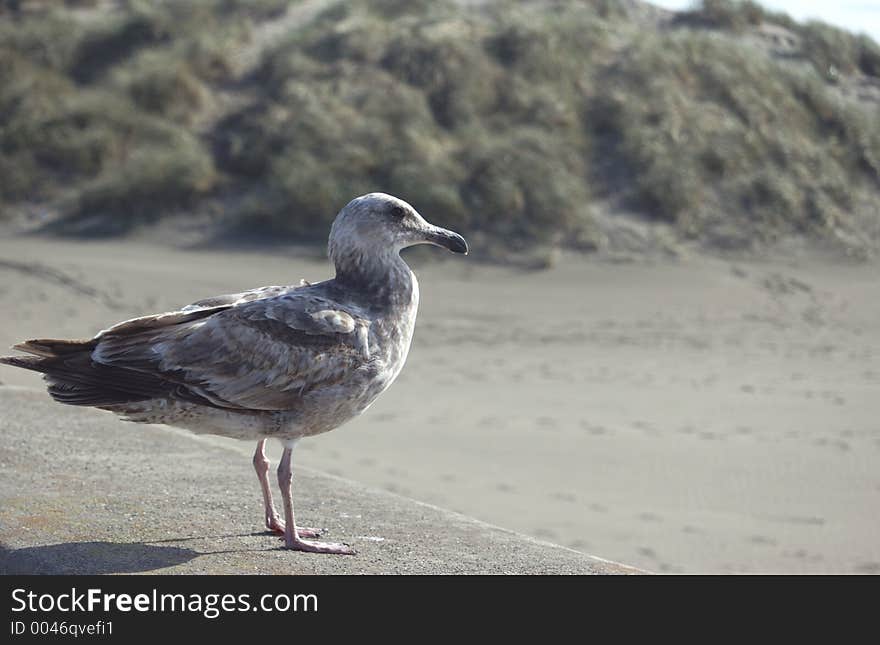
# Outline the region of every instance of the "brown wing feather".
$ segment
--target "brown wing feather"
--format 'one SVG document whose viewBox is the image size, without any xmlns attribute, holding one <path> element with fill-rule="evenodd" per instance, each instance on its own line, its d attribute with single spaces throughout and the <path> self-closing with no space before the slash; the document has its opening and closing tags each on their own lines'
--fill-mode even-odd
<svg viewBox="0 0 880 645">
<path fill-rule="evenodd" d="M 294 286 L 276 286 L 266 286 L 239 293 L 219 295 L 197 301 L 183 308 L 182 311 L 186 311 L 221 305 L 233 305 L 251 301 L 280 295 L 298 288 Z"/>
<path fill-rule="evenodd" d="M 91 358 L 99 363 L 154 374 L 222 407 L 268 410 L 293 409 L 303 393 L 313 388 L 340 382 L 368 360 L 369 354 L 362 345 L 365 334 L 356 333 L 365 322 L 355 311 L 343 311 L 336 303 L 300 292 L 291 293 L 227 307 L 206 317 L 159 328 L 120 333 L 114 327 L 101 335 Z"/>
<path fill-rule="evenodd" d="M 44 373 L 52 396 L 60 402 L 79 405 L 108 406 L 153 398 L 171 397 L 214 406 L 244 409 L 282 410 L 294 408 L 300 395 L 311 388 L 339 382 L 369 359 L 364 320 L 354 311 L 344 311 L 336 303 L 291 287 L 265 287 L 256 290 L 200 301 L 181 310 L 137 318 L 118 323 L 89 340 L 35 339 L 14 346 L 32 356 L 0 358 L 0 362 Z"/>
</svg>

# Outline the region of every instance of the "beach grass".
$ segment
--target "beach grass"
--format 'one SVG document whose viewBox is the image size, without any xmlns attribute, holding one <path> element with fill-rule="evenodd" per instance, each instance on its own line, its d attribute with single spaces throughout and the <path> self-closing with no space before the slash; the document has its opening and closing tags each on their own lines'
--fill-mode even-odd
<svg viewBox="0 0 880 645">
<path fill-rule="evenodd" d="M 711 0 L 659 23 L 620 2 L 519 3 L 495 0 L 465 11 L 456 2 L 357 1 L 334 5 L 265 46 L 252 69 L 238 69 L 237 52 L 257 41 L 265 29 L 299 3 L 212 0 L 198 3 L 128 2 L 104 11 L 87 2 L 5 16 L 0 33 L 0 210 L 12 214 L 37 203 L 72 221 L 107 220 L 104 230 L 123 233 L 147 222 L 215 207 L 229 227 L 304 240 L 321 240 L 333 215 L 354 195 L 375 189 L 397 194 L 448 225 L 514 246 L 538 243 L 592 250 L 604 244 L 595 216 L 597 208 L 621 209 L 708 247 L 743 247 L 791 235 L 834 240 L 843 231 L 867 245 L 880 243 L 859 233 L 876 213 L 880 176 L 880 104 L 845 91 L 858 81 L 880 76 L 880 47 L 873 41 L 818 22 L 801 24 L 749 1 Z M 795 45 L 783 56 L 760 40 L 762 28 L 784 29 Z"/>
</svg>

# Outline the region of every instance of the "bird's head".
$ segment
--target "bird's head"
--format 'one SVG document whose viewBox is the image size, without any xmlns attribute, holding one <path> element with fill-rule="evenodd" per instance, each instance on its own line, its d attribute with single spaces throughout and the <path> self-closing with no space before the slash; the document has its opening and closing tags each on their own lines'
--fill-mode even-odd
<svg viewBox="0 0 880 645">
<path fill-rule="evenodd" d="M 402 249 L 419 244 L 431 244 L 443 247 L 455 253 L 468 253 L 468 245 L 462 236 L 452 231 L 430 224 L 408 203 L 396 197 L 382 193 L 371 193 L 353 199 L 339 213 L 333 223 L 330 234 L 329 247 L 330 258 L 338 265 L 340 261 L 350 257 L 367 258 L 371 256 L 398 254 Z"/>
</svg>

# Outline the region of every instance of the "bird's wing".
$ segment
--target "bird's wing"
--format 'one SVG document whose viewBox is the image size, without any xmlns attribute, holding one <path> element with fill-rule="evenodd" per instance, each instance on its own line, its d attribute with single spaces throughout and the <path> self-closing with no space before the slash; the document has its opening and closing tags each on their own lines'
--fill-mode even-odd
<svg viewBox="0 0 880 645">
<path fill-rule="evenodd" d="M 214 307 L 222 305 L 232 305 L 275 296 L 292 291 L 302 286 L 309 284 L 302 280 L 301 285 L 293 286 L 266 286 L 239 293 L 220 295 L 200 300 L 183 307 L 181 311 L 190 311 Z"/>
<path fill-rule="evenodd" d="M 161 326 L 125 323 L 102 332 L 91 357 L 94 362 L 158 376 L 217 406 L 242 409 L 283 410 L 294 408 L 302 394 L 312 389 L 341 382 L 370 360 L 368 340 L 369 320 L 356 308 L 343 306 L 326 297 L 295 290 L 277 296 L 199 310 L 200 316 L 189 321 L 192 311 L 165 315 L 182 317 L 183 321 Z"/>
<path fill-rule="evenodd" d="M 183 307 L 176 311 L 149 315 L 126 320 L 116 324 L 109 328 L 100 332 L 96 338 L 100 338 L 107 334 L 119 335 L 126 334 L 130 335 L 140 331 L 159 328 L 203 318 L 244 303 L 285 294 L 310 284 L 303 280 L 298 286 L 265 286 L 243 292 L 219 295 L 199 300 Z M 23 346 L 22 351 L 30 351 Z"/>
</svg>

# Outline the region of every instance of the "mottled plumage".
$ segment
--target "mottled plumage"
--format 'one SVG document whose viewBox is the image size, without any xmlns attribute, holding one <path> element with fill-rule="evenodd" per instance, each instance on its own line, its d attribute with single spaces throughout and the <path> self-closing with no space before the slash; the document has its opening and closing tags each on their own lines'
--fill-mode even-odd
<svg viewBox="0 0 880 645">
<path fill-rule="evenodd" d="M 302 541 L 295 530 L 285 530 L 272 506 L 265 473 L 269 466 L 262 451 L 265 439 L 272 436 L 286 442 L 279 477 L 289 470 L 292 447 L 297 439 L 331 430 L 363 412 L 397 377 L 406 359 L 414 329 L 419 297 L 417 280 L 398 253 L 412 244 L 431 243 L 462 253 L 468 248 L 459 235 L 430 225 L 407 203 L 387 195 L 375 193 L 352 200 L 338 215 L 331 230 L 329 249 L 337 277 L 322 283 L 267 287 L 204 299 L 175 311 L 123 321 L 84 341 L 46 339 L 26 341 L 14 347 L 30 356 L 0 358 L 0 362 L 44 373 L 49 392 L 58 402 L 104 408 L 132 421 L 169 424 L 197 432 L 259 440 L 255 462 L 263 489 L 269 528 L 284 531 L 288 547 L 323 552 L 348 552 L 347 547 Z M 292 502 L 286 526 L 293 527 Z"/>
</svg>

